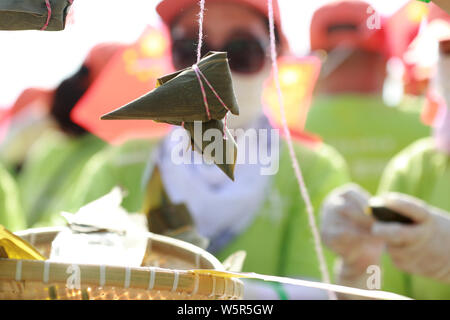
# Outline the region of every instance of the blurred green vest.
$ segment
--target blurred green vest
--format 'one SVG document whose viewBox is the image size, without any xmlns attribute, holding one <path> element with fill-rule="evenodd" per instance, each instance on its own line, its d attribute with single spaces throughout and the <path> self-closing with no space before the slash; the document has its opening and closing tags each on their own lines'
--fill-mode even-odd
<svg viewBox="0 0 450 320">
<path fill-rule="evenodd" d="M 450 212 L 450 156 L 436 150 L 432 138 L 425 138 L 413 143 L 396 156 L 388 165 L 382 177 L 379 190 L 380 194 L 386 192 L 401 192 L 421 199 L 431 205 Z M 393 291 L 417 299 L 450 299 L 450 284 L 444 284 L 434 280 L 419 276 L 408 274 L 396 268 L 386 254 L 383 260 L 383 279 L 383 290 Z M 450 244 L 441 244 L 446 246 L 450 249 Z"/>
<path fill-rule="evenodd" d="M 421 123 L 420 116 L 421 101 L 418 99 L 406 98 L 400 107 L 388 107 L 382 102 L 381 98 L 361 95 L 336 95 L 334 96 L 320 96 L 316 98 L 309 112 L 305 130 L 319 135 L 328 144 L 336 148 L 339 153 L 343 155 L 349 167 L 352 180 L 360 185 L 373 194 L 377 190 L 380 177 L 388 161 L 401 150 L 417 139 L 429 135 L 430 129 Z"/>
<path fill-rule="evenodd" d="M 301 197 L 286 145 L 282 144 L 279 171 L 273 178 L 271 191 L 261 209 L 255 216 L 253 223 L 241 234 L 234 239 L 222 250 L 215 255 L 222 260 L 238 250 L 247 250 L 247 257 L 244 266 L 244 271 L 260 272 L 275 275 L 300 275 L 307 278 L 321 279 L 312 237 L 304 204 Z M 128 142 L 121 146 L 105 148 L 89 160 L 83 169 L 74 194 L 75 203 L 87 203 L 107 193 L 115 186 L 120 186 L 128 193 L 121 205 L 130 212 L 140 211 L 145 194 L 145 170 L 152 152 L 158 145 L 156 141 L 137 140 Z M 299 144 L 295 144 L 296 151 L 314 207 L 316 215 L 325 196 L 335 188 L 349 181 L 348 170 L 342 157 L 332 148 L 325 145 L 320 145 L 313 149 Z M 326 251 L 331 273 L 333 257 L 330 251 Z"/>
<path fill-rule="evenodd" d="M 320 280 L 321 276 L 319 269 L 318 260 L 314 248 L 313 236 L 309 224 L 305 205 L 294 173 L 286 144 L 281 144 L 279 171 L 273 178 L 271 189 L 262 207 L 249 227 L 228 244 L 217 256 L 222 260 L 231 254 L 239 250 L 246 250 L 247 256 L 243 268 L 244 272 L 254 272 L 272 275 L 299 277 Z M 324 198 L 335 188 L 349 182 L 348 170 L 342 157 L 332 148 L 323 144 L 317 146 L 313 149 L 297 143 L 294 147 L 314 209 L 318 226 L 320 226 L 319 212 Z M 334 255 L 324 247 L 330 273 L 332 274 Z"/>
<path fill-rule="evenodd" d="M 22 171 L 18 177 L 21 199 L 26 216 L 28 227 L 55 225 L 66 223 L 60 215 L 61 211 L 73 212 L 79 209 L 80 203 L 74 202 L 73 194 L 76 190 L 76 182 L 80 177 L 81 170 L 89 159 L 107 144 L 90 133 L 78 138 L 71 138 L 57 130 L 51 130 L 39 138 L 33 145 L 23 165 Z"/>
<path fill-rule="evenodd" d="M 286 145 L 282 144 L 279 171 L 273 178 L 271 191 L 261 209 L 255 216 L 254 222 L 241 234 L 234 239 L 222 250 L 216 254 L 218 258 L 223 259 L 238 250 L 247 250 L 247 256 L 243 270 L 278 275 L 300 275 L 310 278 L 320 279 L 320 274 L 314 250 L 313 238 L 310 230 L 303 200 L 301 198 Z M 114 186 L 119 185 L 128 193 L 123 202 L 123 207 L 131 212 L 140 211 L 145 194 L 145 182 L 147 182 L 144 172 L 152 152 L 158 146 L 156 141 L 128 141 L 123 146 L 106 148 L 90 159 L 83 170 L 74 195 L 77 203 L 87 203 L 109 192 Z M 315 210 L 316 215 L 324 198 L 333 189 L 349 181 L 348 173 L 344 160 L 334 149 L 321 144 L 314 149 L 295 143 L 297 154 Z M 331 269 L 333 257 L 327 250 L 328 263 Z"/>
<path fill-rule="evenodd" d="M 25 228 L 25 216 L 21 207 L 18 188 L 14 179 L 2 164 L 0 164 L 0 224 L 4 226 L 11 231 L 17 231 Z"/>
<path fill-rule="evenodd" d="M 129 212 L 140 212 L 142 207 L 145 188 L 144 182 L 145 177 L 144 173 L 150 157 L 153 150 L 158 142 L 151 140 L 131 140 L 119 146 L 108 146 L 89 160 L 84 167 L 81 173 L 73 195 L 74 202 L 80 204 L 85 204 L 94 200 L 108 193 L 116 186 L 121 187 L 125 192 L 125 196 L 121 205 Z"/>
</svg>

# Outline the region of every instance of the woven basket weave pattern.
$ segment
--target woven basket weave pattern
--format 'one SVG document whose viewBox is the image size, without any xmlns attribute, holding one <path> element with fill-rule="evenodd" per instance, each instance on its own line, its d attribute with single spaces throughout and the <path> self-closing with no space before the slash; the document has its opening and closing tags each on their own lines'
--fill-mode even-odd
<svg viewBox="0 0 450 320">
<path fill-rule="evenodd" d="M 47 261 L 0 259 L 0 299 L 36 299 L 40 300 L 51 299 L 62 299 L 139 300 L 240 299 L 243 294 L 243 285 L 241 280 L 201 274 L 196 274 L 187 270 L 196 269 L 221 269 L 222 265 L 215 258 L 205 251 L 192 245 L 165 237 L 149 234 L 149 240 L 142 267 L 136 268 L 128 268 L 116 266 L 82 265 L 66 264 Z M 58 232 L 58 228 L 44 228 L 21 232 L 17 234 L 32 244 L 45 256 L 49 256 L 52 241 Z M 74 267 L 79 272 L 79 283 L 75 286 L 68 280 Z"/>
</svg>

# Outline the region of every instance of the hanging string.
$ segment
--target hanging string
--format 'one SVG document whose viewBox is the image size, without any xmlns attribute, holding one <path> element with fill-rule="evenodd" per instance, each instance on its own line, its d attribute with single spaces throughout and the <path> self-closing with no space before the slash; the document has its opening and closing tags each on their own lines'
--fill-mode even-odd
<svg viewBox="0 0 450 320">
<path fill-rule="evenodd" d="M 201 79 L 200 72 L 199 68 L 198 68 L 197 64 L 194 64 L 192 67 L 197 77 L 200 87 L 202 95 L 205 108 L 208 119 L 208 120 L 212 120 L 211 119 L 208 102 L 205 89 L 203 83 Z"/>
<path fill-rule="evenodd" d="M 49 0 L 45 0 L 45 4 L 47 9 L 47 17 L 46 21 L 44 25 L 40 30 L 42 31 L 46 30 L 48 26 L 51 19 L 52 14 L 52 10 L 51 5 Z M 73 4 L 73 0 L 68 0 L 69 5 L 71 5 Z"/>
<path fill-rule="evenodd" d="M 224 108 L 225 109 L 228 111 L 230 111 L 226 104 L 225 103 L 217 92 L 213 87 L 201 70 L 199 68 L 197 64 L 196 63 L 193 67 L 194 70 L 198 76 L 202 78 L 211 90 L 215 96 Z"/>
<path fill-rule="evenodd" d="M 41 31 L 42 31 L 46 30 L 49 24 L 52 14 L 52 10 L 51 5 L 49 1 L 50 0 L 45 0 L 45 4 L 48 12 L 47 13 L 47 17 L 46 21 L 44 25 L 41 29 Z"/>
<path fill-rule="evenodd" d="M 223 135 L 225 140 L 227 139 L 225 132 L 227 125 L 227 116 L 229 109 L 223 101 L 197 65 L 196 63 L 192 67 L 195 72 L 199 82 L 201 90 L 207 115 L 209 120 L 211 119 L 206 94 L 201 78 L 203 78 L 209 87 L 222 105 L 227 111 L 225 115 L 225 119 Z M 205 6 L 205 0 L 200 0 L 199 3 L 200 8 L 198 24 L 199 24 L 199 29 L 197 49 L 197 63 L 199 63 L 201 56 L 201 50 L 203 42 L 203 25 Z"/>
<path fill-rule="evenodd" d="M 360 299 L 363 297 L 366 298 L 386 300 L 412 300 L 411 298 L 390 292 L 375 290 L 370 290 L 323 283 L 321 282 L 304 280 L 284 277 L 267 275 L 255 273 L 222 271 L 204 269 L 188 270 L 198 277 L 201 275 L 209 275 L 218 277 L 229 278 L 252 279 L 258 279 L 260 280 L 274 282 L 302 287 L 331 291 L 342 294 L 351 295 Z"/>
<path fill-rule="evenodd" d="M 316 254 L 318 259 L 323 282 L 330 284 L 330 279 L 323 251 L 318 228 L 316 224 L 313 207 L 305 184 L 301 169 L 295 154 L 289 129 L 287 123 L 284 105 L 283 98 L 279 81 L 279 75 L 277 61 L 276 45 L 275 43 L 274 20 L 273 5 L 272 0 L 268 0 L 268 9 L 270 32 L 270 36 L 271 56 L 274 79 L 276 86 L 281 114 L 282 123 L 288 146 L 293 168 L 299 184 L 300 192 L 305 203 L 308 219 L 313 235 Z M 336 299 L 335 293 L 331 291 L 328 291 L 330 299 Z"/>
<path fill-rule="evenodd" d="M 208 120 L 211 120 L 210 112 L 207 98 L 206 93 L 202 80 L 203 79 L 215 96 L 221 104 L 227 111 L 225 115 L 223 134 L 224 139 L 227 140 L 227 135 L 226 137 L 225 129 L 227 125 L 227 115 L 230 110 L 229 109 L 221 98 L 220 96 L 206 77 L 200 69 L 197 64 L 193 64 L 192 68 L 196 74 L 201 90 L 203 98 L 204 105 L 207 113 Z"/>
<path fill-rule="evenodd" d="M 199 27 L 198 41 L 197 50 L 197 63 L 200 61 L 201 57 L 201 51 L 203 40 L 203 24 L 204 16 L 205 0 L 200 0 L 199 4 L 200 6 L 199 21 L 198 19 Z"/>
</svg>

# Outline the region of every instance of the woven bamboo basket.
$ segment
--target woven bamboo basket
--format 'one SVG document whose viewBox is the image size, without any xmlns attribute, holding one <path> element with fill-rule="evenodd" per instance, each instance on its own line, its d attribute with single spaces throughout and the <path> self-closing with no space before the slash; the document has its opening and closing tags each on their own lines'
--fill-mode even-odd
<svg viewBox="0 0 450 320">
<path fill-rule="evenodd" d="M 148 241 L 147 250 L 141 267 L 134 268 L 99 265 L 78 265 L 52 262 L 48 261 L 0 259 L 0 299 L 31 300 L 70 299 L 136 300 L 181 300 L 242 299 L 243 293 L 243 282 L 237 279 L 222 277 L 209 274 L 196 274 L 191 269 L 206 269 L 223 270 L 222 264 L 213 256 L 204 250 L 188 243 L 164 236 L 148 233 Z M 44 256 L 49 257 L 51 244 L 61 227 L 31 229 L 15 233 L 36 247 Z"/>
</svg>

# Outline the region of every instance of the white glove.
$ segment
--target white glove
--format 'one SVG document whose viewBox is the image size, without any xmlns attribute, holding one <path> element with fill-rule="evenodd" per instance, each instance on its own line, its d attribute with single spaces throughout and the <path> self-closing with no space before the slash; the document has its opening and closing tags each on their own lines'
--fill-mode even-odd
<svg viewBox="0 0 450 320">
<path fill-rule="evenodd" d="M 336 266 L 336 282 L 341 285 L 349 286 L 364 289 L 368 289 L 368 282 L 370 275 L 367 271 L 368 267 L 374 265 L 378 266 L 384 248 L 384 244 L 382 240 L 371 234 L 371 228 L 374 222 L 373 218 L 364 212 L 367 210 L 370 194 L 359 186 L 354 184 L 349 184 L 335 190 L 328 196 L 323 205 L 322 212 L 321 235 L 325 244 L 341 257 Z M 339 299 L 354 299 L 357 297 L 339 294 Z"/>
<path fill-rule="evenodd" d="M 372 233 L 384 239 L 387 245 L 387 250 L 396 266 L 401 269 L 409 273 L 416 274 L 436 279 L 441 281 L 450 283 L 450 213 L 444 211 L 427 205 L 426 203 L 413 197 L 397 193 L 389 193 L 380 197 L 384 202 L 384 206 L 412 219 L 415 223 L 412 225 L 393 222 L 376 222 L 372 228 Z"/>
<path fill-rule="evenodd" d="M 373 218 L 365 213 L 370 196 L 370 194 L 356 184 L 348 184 L 334 190 L 325 200 L 322 211 L 321 235 L 325 244 L 336 253 L 341 256 L 345 264 L 351 265 L 352 267 L 365 272 L 368 266 L 374 264 L 378 264 L 383 248 L 383 241 L 371 234 L 371 227 L 374 222 Z"/>
</svg>

